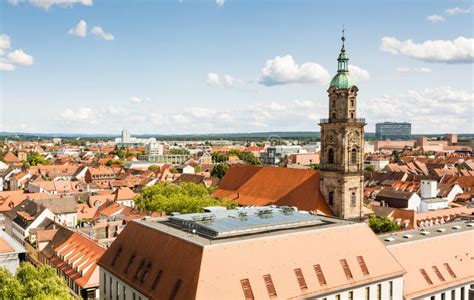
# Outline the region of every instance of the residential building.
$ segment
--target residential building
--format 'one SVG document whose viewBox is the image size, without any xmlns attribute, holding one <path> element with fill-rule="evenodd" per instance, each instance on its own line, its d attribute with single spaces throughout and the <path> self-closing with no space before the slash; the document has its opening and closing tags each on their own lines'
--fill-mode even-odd
<svg viewBox="0 0 474 300">
<path fill-rule="evenodd" d="M 403 269 L 377 238 L 366 224 L 349 222 L 339 219 L 323 217 L 297 211 L 288 207 L 256 207 L 231 210 L 214 210 L 210 213 L 190 214 L 131 222 L 119 236 L 98 262 L 100 269 L 100 299 L 259 299 L 278 298 L 282 299 L 297 298 L 326 299 L 344 298 L 363 299 L 366 293 L 373 299 L 401 299 L 403 292 Z"/>
<path fill-rule="evenodd" d="M 13 274 L 15 274 L 18 267 L 21 261 L 25 260 L 25 255 L 26 251 L 24 247 L 10 236 L 4 231 L 0 229 L 0 267 L 5 268 Z"/>
<path fill-rule="evenodd" d="M 410 209 L 415 211 L 419 211 L 420 207 L 421 198 L 416 192 L 412 192 L 395 190 L 388 188 L 380 190 L 376 196 L 376 201 L 380 202 L 380 206 L 387 206 L 395 208 Z"/>
<path fill-rule="evenodd" d="M 364 135 L 365 119 L 357 119 L 357 96 L 359 90 L 349 74 L 348 55 L 345 49 L 343 36 L 343 44 L 338 59 L 338 71 L 331 81 L 328 91 L 329 97 L 329 118 L 320 120 L 321 132 L 321 155 L 320 160 L 321 182 L 320 186 L 321 192 L 329 207 L 336 216 L 348 219 L 361 219 L 363 215 L 363 195 L 364 141 Z"/>
<path fill-rule="evenodd" d="M 382 123 L 376 123 L 376 127 L 375 140 L 407 140 L 411 139 L 411 124 L 406 122 L 384 122 Z"/>
<path fill-rule="evenodd" d="M 153 156 L 159 156 L 164 154 L 164 147 L 162 143 L 158 142 L 154 142 L 146 145 L 145 150 L 145 154 L 148 155 L 149 159 L 147 160 L 151 161 Z"/>
<path fill-rule="evenodd" d="M 281 162 L 287 157 L 291 154 L 300 153 L 306 153 L 302 146 L 296 145 L 281 145 L 279 146 L 269 146 L 266 148 L 266 152 L 262 153 L 261 159 L 264 164 L 273 165 L 277 165 Z"/>
</svg>

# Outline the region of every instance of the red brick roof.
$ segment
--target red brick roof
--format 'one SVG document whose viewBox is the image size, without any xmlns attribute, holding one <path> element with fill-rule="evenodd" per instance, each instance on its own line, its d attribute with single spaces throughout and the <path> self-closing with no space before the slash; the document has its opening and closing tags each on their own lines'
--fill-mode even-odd
<svg viewBox="0 0 474 300">
<path fill-rule="evenodd" d="M 319 171 L 300 169 L 296 169 L 272 167 L 263 167 L 248 165 L 235 166 L 230 168 L 213 195 L 219 198 L 233 199 L 237 200 L 240 205 L 255 205 L 259 206 L 275 204 L 281 206 L 295 206 L 302 210 L 314 211 L 326 215 L 332 216 L 333 214 L 327 205 L 320 191 L 320 175 Z"/>
</svg>

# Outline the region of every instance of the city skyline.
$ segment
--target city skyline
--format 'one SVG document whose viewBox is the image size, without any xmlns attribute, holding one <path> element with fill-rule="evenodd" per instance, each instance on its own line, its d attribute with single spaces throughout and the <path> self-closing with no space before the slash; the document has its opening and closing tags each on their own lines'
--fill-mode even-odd
<svg viewBox="0 0 474 300">
<path fill-rule="evenodd" d="M 399 2 L 390 4 L 367 1 L 357 5 L 348 1 L 312 3 L 225 1 L 170 1 L 158 3 L 141 2 L 134 5 L 129 1 L 114 5 L 101 1 L 84 0 L 16 1 L 2 1 L 2 20 L 0 30 L 0 66 L 1 72 L 0 131 L 17 132 L 91 134 L 116 134 L 125 127 L 135 134 L 193 134 L 284 131 L 319 131 L 318 120 L 327 117 L 327 90 L 330 78 L 336 73 L 336 58 L 341 46 L 340 37 L 343 23 L 346 29 L 346 47 L 350 60 L 350 72 L 360 90 L 358 115 L 368 120 L 367 132 L 374 132 L 375 123 L 386 121 L 407 121 L 413 123 L 413 133 L 473 133 L 473 114 L 472 64 L 474 57 L 472 30 L 472 7 L 468 1 L 436 1 L 427 6 L 422 2 Z"/>
</svg>

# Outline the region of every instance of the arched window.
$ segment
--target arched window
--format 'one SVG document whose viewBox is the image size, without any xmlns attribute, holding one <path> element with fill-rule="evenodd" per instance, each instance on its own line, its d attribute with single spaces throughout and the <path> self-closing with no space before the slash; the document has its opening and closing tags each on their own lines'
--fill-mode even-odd
<svg viewBox="0 0 474 300">
<path fill-rule="evenodd" d="M 351 99 L 350 101 L 351 103 L 351 107 L 354 107 L 354 99 Z"/>
<path fill-rule="evenodd" d="M 333 164 L 334 162 L 334 151 L 331 147 L 328 151 L 328 163 Z"/>
<path fill-rule="evenodd" d="M 333 205 L 334 203 L 334 193 L 332 190 L 330 193 L 329 191 L 328 197 L 328 201 L 329 205 Z"/>
<path fill-rule="evenodd" d="M 351 151 L 351 164 L 353 165 L 357 164 L 357 151 L 354 147 Z"/>
<path fill-rule="evenodd" d="M 354 114 L 355 113 L 351 112 L 351 119 L 354 119 Z"/>
<path fill-rule="evenodd" d="M 334 111 L 332 114 L 332 119 L 336 119 L 336 114 Z"/>
<path fill-rule="evenodd" d="M 356 207 L 356 202 L 357 204 L 356 199 L 356 193 L 354 192 L 352 192 L 351 197 L 351 205 L 352 207 Z"/>
</svg>

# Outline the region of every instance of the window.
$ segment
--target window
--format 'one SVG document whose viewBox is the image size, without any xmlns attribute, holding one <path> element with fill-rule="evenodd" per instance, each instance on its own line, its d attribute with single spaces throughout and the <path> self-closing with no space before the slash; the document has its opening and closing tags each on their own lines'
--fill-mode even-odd
<svg viewBox="0 0 474 300">
<path fill-rule="evenodd" d="M 104 291 L 104 295 L 108 294 L 107 293 L 107 277 L 106 273 L 103 273 L 103 278 L 104 284 L 103 282 Z"/>
<path fill-rule="evenodd" d="M 446 269 L 451 276 L 451 277 L 455 279 L 456 278 L 457 278 L 456 274 L 454 272 L 451 268 L 449 264 L 448 263 L 444 263 L 444 265 Z"/>
<path fill-rule="evenodd" d="M 393 281 L 390 281 L 389 284 L 389 299 L 392 300 L 393 298 Z"/>
<path fill-rule="evenodd" d="M 351 106 L 352 107 L 354 107 L 354 99 L 352 99 L 350 100 Z"/>
<path fill-rule="evenodd" d="M 126 289 L 125 284 L 122 288 L 122 295 L 124 300 L 126 300 Z"/>
<path fill-rule="evenodd" d="M 136 295 L 134 291 L 132 295 L 132 300 L 136 300 Z"/>
<path fill-rule="evenodd" d="M 428 284 L 432 285 L 433 283 L 432 281 L 424 269 L 420 269 L 420 272 L 427 282 Z"/>
<path fill-rule="evenodd" d="M 111 276 L 109 279 L 109 298 L 112 300 L 113 298 L 113 284 Z"/>
<path fill-rule="evenodd" d="M 362 256 L 358 256 L 357 259 L 363 274 L 364 275 L 369 275 L 369 272 L 363 257 Z M 353 195 L 356 193 L 352 193 Z"/>
<path fill-rule="evenodd" d="M 272 279 L 270 274 L 268 274 L 263 276 L 264 281 L 269 295 L 269 297 L 276 297 L 277 295 Z"/>
<path fill-rule="evenodd" d="M 119 300 L 119 284 L 117 280 L 116 283 L 116 299 Z"/>
<path fill-rule="evenodd" d="M 383 285 L 379 284 L 377 286 L 377 300 L 381 300 L 382 290 L 382 286 Z"/>
<path fill-rule="evenodd" d="M 320 265 L 318 264 L 319 265 L 314 265 L 314 269 L 320 285 L 325 285 L 327 284 L 325 278 L 325 277 L 322 270 Z"/>
<path fill-rule="evenodd" d="M 365 299 L 368 300 L 370 299 L 370 287 L 366 287 L 365 290 Z"/>
<path fill-rule="evenodd" d="M 253 292 L 249 281 L 248 279 L 243 279 L 242 281 L 241 279 L 241 284 L 244 294 L 246 300 L 253 300 L 254 298 Z"/>
<path fill-rule="evenodd" d="M 303 290 L 307 289 L 307 285 L 301 269 L 299 267 L 298 269 L 294 269 L 295 274 L 299 285 L 301 290 Z"/>
<path fill-rule="evenodd" d="M 340 260 L 341 265 L 345 274 L 347 279 L 352 279 L 353 277 L 351 271 L 349 267 L 346 259 L 341 259 L 343 260 Z"/>
<path fill-rule="evenodd" d="M 348 294 L 348 300 L 354 300 L 354 295 L 353 291 L 349 291 Z"/>
<path fill-rule="evenodd" d="M 328 151 L 328 163 L 333 164 L 334 162 L 334 151 L 331 147 Z"/>
<path fill-rule="evenodd" d="M 465 300 L 465 288 L 463 287 L 461 287 L 461 300 Z"/>
<path fill-rule="evenodd" d="M 351 163 L 352 165 L 356 165 L 357 163 L 357 149 L 353 148 L 351 151 Z"/>
<path fill-rule="evenodd" d="M 352 120 L 354 117 L 354 113 L 352 112 L 350 114 Z"/>
<path fill-rule="evenodd" d="M 356 199 L 356 194 L 357 193 L 353 192 L 351 194 L 351 207 L 356 207 L 357 202 Z M 368 274 L 363 274 L 366 275 Z"/>
<path fill-rule="evenodd" d="M 132 255 L 126 268 L 124 273 L 127 274 L 131 266 L 134 262 L 135 258 L 135 255 Z"/>
<path fill-rule="evenodd" d="M 171 300 L 175 299 L 180 287 L 182 283 L 182 280 L 178 279 L 176 282 L 174 287 L 172 291 L 169 299 Z"/>
<path fill-rule="evenodd" d="M 160 281 L 163 271 L 160 269 L 157 274 L 153 282 L 151 289 L 154 290 L 155 290 Z"/>
<path fill-rule="evenodd" d="M 430 300 L 435 300 L 436 297 L 434 296 L 432 296 L 431 295 Z"/>
<path fill-rule="evenodd" d="M 341 295 L 339 294 L 338 293 L 335 297 L 336 300 L 341 300 Z"/>
<path fill-rule="evenodd" d="M 138 268 L 134 276 L 135 281 L 136 280 L 138 279 L 143 268 L 145 263 L 145 260 L 142 260 L 140 263 Z"/>
<path fill-rule="evenodd" d="M 336 114 L 334 111 L 332 114 L 332 119 L 336 119 Z"/>
<path fill-rule="evenodd" d="M 119 247 L 116 253 L 116 255 L 115 255 L 111 265 L 114 266 L 117 260 L 122 252 L 122 247 Z"/>
<path fill-rule="evenodd" d="M 330 193 L 329 191 L 328 200 L 329 205 L 333 205 L 334 203 L 334 193 L 332 190 Z"/>
<path fill-rule="evenodd" d="M 445 280 L 445 279 L 439 270 L 436 266 L 432 266 L 432 268 L 435 273 L 439 279 L 440 280 L 444 282 Z"/>
<path fill-rule="evenodd" d="M 446 297 L 445 293 L 442 293 L 441 296 L 441 300 L 445 300 L 446 298 Z"/>
<path fill-rule="evenodd" d="M 453 290 L 451 292 L 451 300 L 455 300 L 456 298 L 456 292 L 457 291 Z"/>
</svg>

